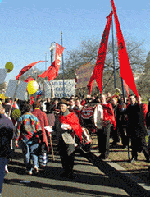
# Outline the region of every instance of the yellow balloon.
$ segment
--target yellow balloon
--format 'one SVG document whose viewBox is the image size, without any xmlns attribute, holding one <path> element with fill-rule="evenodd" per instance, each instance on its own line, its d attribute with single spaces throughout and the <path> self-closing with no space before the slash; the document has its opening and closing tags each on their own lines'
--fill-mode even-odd
<svg viewBox="0 0 150 197">
<path fill-rule="evenodd" d="M 5 65 L 6 70 L 7 68 L 7 73 L 11 72 L 13 70 L 13 66 L 14 67 L 12 62 L 7 62 Z"/>
<path fill-rule="evenodd" d="M 12 114 L 12 118 L 15 120 L 21 116 L 21 113 L 19 109 L 14 109 L 16 110 L 13 110 Z"/>
<path fill-rule="evenodd" d="M 0 97 L 1 99 L 5 99 L 5 94 L 1 94 Z"/>
<path fill-rule="evenodd" d="M 29 94 L 33 94 L 37 91 L 39 87 L 38 83 L 34 80 L 33 80 L 29 82 L 27 86 L 27 91 L 28 89 Z"/>
</svg>

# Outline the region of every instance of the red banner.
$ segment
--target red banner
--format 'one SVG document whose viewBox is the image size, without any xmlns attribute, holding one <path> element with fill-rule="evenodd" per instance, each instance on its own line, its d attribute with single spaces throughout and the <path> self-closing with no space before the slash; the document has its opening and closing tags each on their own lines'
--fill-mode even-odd
<svg viewBox="0 0 150 197">
<path fill-rule="evenodd" d="M 60 45 L 56 43 L 56 47 L 55 56 L 55 63 L 56 71 L 57 73 L 59 69 L 61 64 L 61 60 L 62 54 L 65 48 Z"/>
<path fill-rule="evenodd" d="M 44 61 L 37 61 L 39 62 L 34 62 L 22 68 L 19 74 L 19 75 L 16 76 L 16 80 L 19 80 L 20 76 L 24 74 L 24 73 L 30 69 L 36 64 L 40 62 L 46 62 Z"/>
<path fill-rule="evenodd" d="M 65 47 L 63 47 L 60 45 L 56 43 L 56 49 L 55 56 L 55 60 L 52 64 L 52 65 L 48 67 L 48 70 L 47 70 L 43 73 L 40 75 L 38 75 L 38 77 L 42 77 L 43 78 L 48 77 L 48 79 L 49 81 L 55 79 L 57 76 L 61 63 L 61 59 L 64 48 Z"/>
<path fill-rule="evenodd" d="M 108 17 L 107 15 L 107 23 L 105 29 L 103 33 L 102 38 L 98 52 L 98 56 L 95 68 L 94 67 L 93 75 L 92 75 L 88 85 L 89 91 L 89 93 L 90 95 L 93 87 L 93 80 L 95 79 L 97 82 L 100 92 L 102 93 L 102 77 L 104 66 L 106 56 L 107 52 L 107 45 L 109 34 L 110 29 L 111 25 L 112 17 L 113 12 L 112 11 Z"/>
<path fill-rule="evenodd" d="M 48 80 L 54 80 L 52 79 L 56 78 L 57 75 L 55 65 L 55 61 L 54 61 L 51 66 L 48 67 L 48 70 L 47 70 L 40 75 L 39 74 L 37 78 L 42 77 L 43 78 L 48 77 Z"/>
<path fill-rule="evenodd" d="M 112 7 L 115 19 L 116 29 L 117 42 L 118 48 L 118 52 L 120 67 L 120 75 L 125 82 L 129 87 L 137 96 L 138 98 L 139 96 L 135 85 L 134 78 L 131 67 L 129 62 L 129 58 L 126 50 L 125 43 L 122 32 L 121 31 L 120 25 L 116 12 L 116 8 L 113 0 L 111 0 Z"/>
</svg>

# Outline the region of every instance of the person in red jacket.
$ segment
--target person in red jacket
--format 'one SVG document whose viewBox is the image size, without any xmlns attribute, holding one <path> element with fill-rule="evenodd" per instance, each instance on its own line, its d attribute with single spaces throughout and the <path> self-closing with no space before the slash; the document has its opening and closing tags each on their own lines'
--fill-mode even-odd
<svg viewBox="0 0 150 197">
<path fill-rule="evenodd" d="M 103 93 L 101 97 L 101 102 L 103 110 L 103 122 L 102 129 L 99 129 L 98 132 L 98 147 L 99 151 L 101 154 L 99 158 L 102 159 L 106 159 L 108 157 L 109 153 L 109 149 L 110 143 L 109 144 L 110 136 L 110 131 L 112 124 L 113 126 L 113 128 L 116 129 L 116 122 L 114 113 L 111 103 L 106 103 L 106 97 Z"/>
<path fill-rule="evenodd" d="M 37 117 L 40 123 L 42 130 L 42 135 L 40 139 L 41 139 L 41 152 L 44 156 L 45 153 L 47 158 L 47 152 L 49 151 L 48 144 L 48 139 L 46 131 L 44 128 L 45 126 L 49 126 L 47 117 L 46 113 L 41 111 L 40 108 L 41 105 L 40 104 L 37 100 L 33 105 L 33 109 L 34 109 L 32 113 L 33 115 Z M 46 161 L 42 161 L 45 162 L 40 165 L 44 166 L 48 163 Z"/>
</svg>

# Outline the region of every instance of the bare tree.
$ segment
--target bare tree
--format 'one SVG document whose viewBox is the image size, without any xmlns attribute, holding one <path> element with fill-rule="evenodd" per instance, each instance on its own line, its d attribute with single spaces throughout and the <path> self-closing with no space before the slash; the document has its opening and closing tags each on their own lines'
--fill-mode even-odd
<svg viewBox="0 0 150 197">
<path fill-rule="evenodd" d="M 99 44 L 100 42 L 93 39 L 92 40 L 84 41 L 80 44 L 79 49 L 75 49 L 71 51 L 68 52 L 65 62 L 65 77 L 67 78 L 71 77 L 71 78 L 75 77 L 75 70 L 81 65 L 83 65 L 89 62 L 90 62 L 94 65 L 95 64 L 97 60 Z M 127 40 L 126 43 L 126 47 L 128 54 L 130 63 L 133 73 L 136 71 L 142 72 L 144 68 L 144 60 L 145 58 L 144 51 L 142 48 L 142 43 L 134 42 L 136 41 L 131 41 Z M 103 85 L 104 91 L 108 91 L 114 89 L 114 70 L 112 50 L 112 42 L 109 42 L 108 45 L 107 50 L 107 54 L 104 67 L 103 76 Z M 115 56 L 116 76 L 117 88 L 121 88 L 120 69 L 118 55 L 118 50 L 116 40 L 115 43 L 115 47 L 114 52 Z"/>
<path fill-rule="evenodd" d="M 149 51 L 147 58 L 146 57 L 146 62 L 144 62 L 144 66 L 143 73 L 142 71 L 139 75 L 139 78 L 137 82 L 137 84 L 139 88 L 139 92 L 142 96 L 143 94 L 145 98 L 150 98 L 150 53 Z"/>
</svg>

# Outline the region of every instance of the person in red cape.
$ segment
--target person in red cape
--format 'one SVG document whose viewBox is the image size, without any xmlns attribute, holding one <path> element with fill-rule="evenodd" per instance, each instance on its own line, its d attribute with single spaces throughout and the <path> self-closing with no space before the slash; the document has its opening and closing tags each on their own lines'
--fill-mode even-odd
<svg viewBox="0 0 150 197">
<path fill-rule="evenodd" d="M 41 105 L 37 100 L 35 103 L 34 101 L 33 108 L 34 109 L 32 113 L 32 114 L 37 117 L 40 123 L 42 129 L 41 144 L 41 152 L 43 153 L 47 153 L 49 151 L 48 144 L 48 138 L 46 132 L 44 128 L 45 126 L 49 126 L 48 123 L 48 121 L 46 113 L 41 111 L 40 109 L 40 105 Z M 43 163 L 42 165 L 41 163 L 42 166 L 47 165 Z"/>
<path fill-rule="evenodd" d="M 115 131 L 116 127 L 116 122 L 114 113 L 111 103 L 106 103 L 106 95 L 102 94 L 101 99 L 103 111 L 103 122 L 102 129 L 99 129 L 98 132 L 98 147 L 100 154 L 101 152 L 100 159 L 106 159 L 108 157 L 109 153 L 109 149 L 110 143 L 109 145 L 110 135 L 110 130 L 112 125 Z"/>
<path fill-rule="evenodd" d="M 56 131 L 58 142 L 57 140 L 58 146 L 58 148 L 61 160 L 62 166 L 64 170 L 62 176 L 67 177 L 72 179 L 73 177 L 73 171 L 75 156 L 75 134 L 78 135 L 82 143 L 82 131 L 83 133 L 81 126 L 80 126 L 78 117 L 76 116 L 74 112 L 70 112 L 67 106 L 68 105 L 70 104 L 64 99 L 62 99 L 60 103 L 60 113 L 58 114 L 57 115 L 53 129 L 54 130 Z"/>
</svg>

